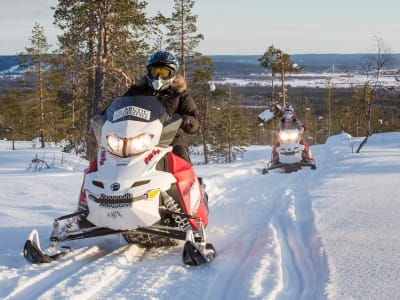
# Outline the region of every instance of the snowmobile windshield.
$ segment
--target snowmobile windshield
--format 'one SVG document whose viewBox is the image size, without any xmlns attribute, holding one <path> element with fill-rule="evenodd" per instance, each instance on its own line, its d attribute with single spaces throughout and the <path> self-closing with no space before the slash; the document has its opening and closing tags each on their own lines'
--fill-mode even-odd
<svg viewBox="0 0 400 300">
<path fill-rule="evenodd" d="M 282 123 L 280 127 L 280 131 L 285 130 L 294 130 L 292 129 L 300 130 L 299 125 L 297 122 L 286 122 Z"/>
<path fill-rule="evenodd" d="M 91 120 L 92 127 L 98 144 L 99 146 L 101 143 L 101 134 L 103 125 L 108 121 L 111 123 L 115 123 L 125 121 L 137 121 L 149 123 L 159 119 L 163 126 L 163 127 L 158 145 L 164 147 L 169 146 L 174 138 L 179 128 L 182 121 L 180 115 L 176 114 L 170 117 L 166 112 L 164 107 L 157 97 L 153 96 L 128 96 L 124 97 L 118 97 L 111 103 L 101 115 L 95 115 Z"/>
<path fill-rule="evenodd" d="M 160 102 L 157 97 L 151 96 L 135 96 L 133 97 L 129 96 L 127 97 L 118 97 L 109 105 L 105 111 L 104 116 L 104 121 L 108 121 L 113 123 L 130 120 L 134 121 L 147 122 L 151 122 L 155 120 L 160 119 L 162 123 L 168 117 L 165 111 L 164 107 Z"/>
</svg>

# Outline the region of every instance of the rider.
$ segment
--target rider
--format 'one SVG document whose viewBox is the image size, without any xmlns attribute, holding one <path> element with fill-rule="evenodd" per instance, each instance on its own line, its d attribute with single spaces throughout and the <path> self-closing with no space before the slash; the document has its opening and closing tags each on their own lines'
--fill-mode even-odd
<svg viewBox="0 0 400 300">
<path fill-rule="evenodd" d="M 146 66 L 146 74 L 127 90 L 124 96 L 156 96 L 164 106 L 167 112 L 171 117 L 175 112 L 182 116 L 182 123 L 180 128 L 174 138 L 172 145 L 173 147 L 172 152 L 190 163 L 188 144 L 188 140 L 185 133 L 192 134 L 196 133 L 200 127 L 200 121 L 198 109 L 193 99 L 186 90 L 187 85 L 185 80 L 182 76 L 178 75 L 179 64 L 177 58 L 172 54 L 166 51 L 158 51 L 149 56 Z M 78 211 L 87 210 L 87 205 L 85 199 L 84 185 L 82 183 Z M 94 172 L 97 168 L 97 159 L 95 158 L 85 172 L 86 173 Z M 81 218 L 80 227 L 92 226 L 85 218 Z"/>
<path fill-rule="evenodd" d="M 179 64 L 177 58 L 172 54 L 166 51 L 158 51 L 148 57 L 146 68 L 146 74 L 127 90 L 124 96 L 147 95 L 154 95 L 158 97 L 166 109 L 166 111 L 170 116 L 175 113 L 180 114 L 183 121 L 181 127 L 178 131 L 172 143 L 173 149 L 173 153 L 190 162 L 188 143 L 187 137 L 185 133 L 192 134 L 196 133 L 200 127 L 200 119 L 198 110 L 193 99 L 186 89 L 187 85 L 185 80 L 178 72 Z"/>
<path fill-rule="evenodd" d="M 302 133 L 306 130 L 306 126 L 294 117 L 294 111 L 292 105 L 286 105 L 283 109 L 281 122 L 278 127 L 278 131 L 290 128 L 297 128 Z M 300 143 L 304 145 L 304 149 L 303 160 L 308 163 L 315 163 L 309 146 L 302 136 L 300 142 Z M 279 159 L 276 149 L 280 144 L 278 139 L 276 139 L 275 143 L 272 150 L 272 163 L 278 163 Z"/>
</svg>

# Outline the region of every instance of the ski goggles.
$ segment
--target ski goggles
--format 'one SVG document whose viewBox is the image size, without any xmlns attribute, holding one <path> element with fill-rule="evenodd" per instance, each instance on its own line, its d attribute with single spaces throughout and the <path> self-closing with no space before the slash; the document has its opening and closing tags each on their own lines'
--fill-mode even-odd
<svg viewBox="0 0 400 300">
<path fill-rule="evenodd" d="M 156 78 L 160 77 L 162 79 L 167 79 L 173 76 L 174 75 L 174 71 L 171 68 L 163 66 L 153 66 L 149 68 L 148 71 L 151 77 Z"/>
</svg>

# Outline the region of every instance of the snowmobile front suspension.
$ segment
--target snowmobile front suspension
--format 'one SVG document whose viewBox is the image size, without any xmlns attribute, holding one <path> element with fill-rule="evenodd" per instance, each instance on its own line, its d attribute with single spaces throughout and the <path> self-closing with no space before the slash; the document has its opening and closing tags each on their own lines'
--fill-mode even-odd
<svg viewBox="0 0 400 300">
<path fill-rule="evenodd" d="M 166 207 L 165 213 L 170 213 L 174 219 L 176 224 L 185 232 L 185 243 L 182 256 L 184 264 L 193 266 L 197 266 L 212 261 L 215 256 L 215 250 L 212 244 L 206 244 L 206 235 L 203 223 L 200 218 L 182 213 L 181 209 L 174 199 L 166 192 L 162 192 L 162 196 Z M 195 219 L 197 222 L 198 231 L 194 234 L 192 227 L 188 221 L 188 218 Z"/>
</svg>

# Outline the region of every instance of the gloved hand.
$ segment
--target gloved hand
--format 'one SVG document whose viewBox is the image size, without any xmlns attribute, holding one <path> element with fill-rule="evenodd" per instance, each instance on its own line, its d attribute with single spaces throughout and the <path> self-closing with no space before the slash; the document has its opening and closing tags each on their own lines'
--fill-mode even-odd
<svg viewBox="0 0 400 300">
<path fill-rule="evenodd" d="M 193 116 L 185 115 L 184 114 L 182 118 L 183 122 L 181 127 L 188 132 L 193 128 L 194 124 L 195 121 Z"/>
</svg>

